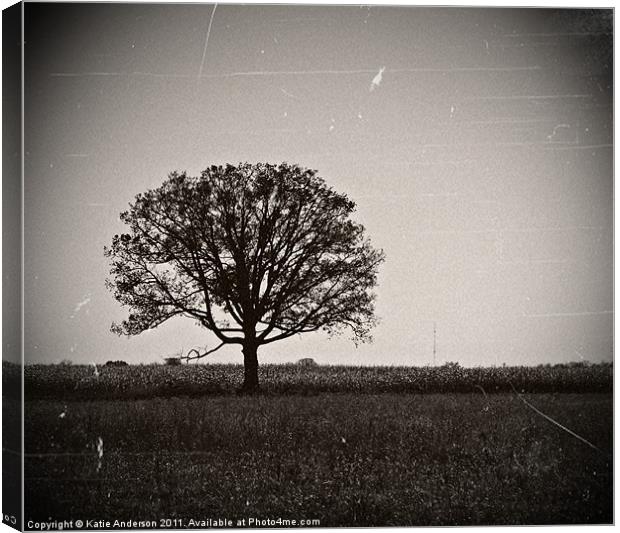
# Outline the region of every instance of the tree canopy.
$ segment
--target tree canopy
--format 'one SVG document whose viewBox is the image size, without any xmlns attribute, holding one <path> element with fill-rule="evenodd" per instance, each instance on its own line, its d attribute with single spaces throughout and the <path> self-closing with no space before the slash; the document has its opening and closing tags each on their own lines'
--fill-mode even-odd
<svg viewBox="0 0 620 533">
<path fill-rule="evenodd" d="M 279 165 L 242 163 L 238 165 L 212 166 L 195 178 L 184 172 L 173 172 L 160 187 L 138 195 L 120 219 L 128 226 L 127 232 L 113 237 L 111 246 L 104 251 L 112 266 L 107 284 L 118 301 L 130 310 L 128 318 L 111 328 L 117 334 L 136 335 L 176 316 L 191 317 L 220 340 L 218 348 L 226 344 L 238 344 L 243 347 L 245 370 L 244 390 L 258 388 L 257 347 L 302 333 L 322 330 L 334 335 L 349 330 L 355 342 L 366 342 L 375 323 L 374 304 L 378 268 L 384 259 L 383 252 L 372 247 L 362 225 L 350 219 L 356 205 L 344 195 L 336 192 L 314 171 L 283 163 Z"/>
</svg>

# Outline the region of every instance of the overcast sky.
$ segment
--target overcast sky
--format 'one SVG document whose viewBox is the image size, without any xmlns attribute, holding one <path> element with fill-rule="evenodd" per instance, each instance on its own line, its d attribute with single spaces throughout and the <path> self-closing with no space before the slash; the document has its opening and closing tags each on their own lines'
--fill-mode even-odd
<svg viewBox="0 0 620 533">
<path fill-rule="evenodd" d="M 210 5 L 26 4 L 25 185 L 25 355 L 28 362 L 55 362 L 67 358 L 84 363 L 123 359 L 133 363 L 157 361 L 180 350 L 217 343 L 214 335 L 181 318 L 132 339 L 119 338 L 108 329 L 127 315 L 103 285 L 110 268 L 102 250 L 123 227 L 118 215 L 138 193 L 160 185 L 172 169 L 196 173 L 210 165 L 246 161 L 290 162 L 317 169 L 326 182 L 358 203 L 356 217 L 387 258 L 379 277 L 375 342 L 356 348 L 346 337 L 330 339 L 322 332 L 261 347 L 260 362 L 286 362 L 308 357 L 330 364 L 427 364 L 433 361 L 433 323 L 437 329 L 437 363 L 457 361 L 464 365 L 525 364 L 611 360 L 613 323 L 612 268 L 612 11 L 455 8 Z M 213 361 L 242 362 L 239 346 L 230 346 L 211 357 Z"/>
</svg>

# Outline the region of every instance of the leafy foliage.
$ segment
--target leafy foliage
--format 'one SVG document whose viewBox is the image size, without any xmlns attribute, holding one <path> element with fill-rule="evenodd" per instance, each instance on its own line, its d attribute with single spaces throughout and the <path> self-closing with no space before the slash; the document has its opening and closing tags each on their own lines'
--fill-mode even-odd
<svg viewBox="0 0 620 533">
<path fill-rule="evenodd" d="M 117 300 L 130 309 L 129 318 L 111 328 L 118 334 L 135 335 L 155 327 L 175 316 L 190 317 L 215 334 L 222 344 L 237 343 L 256 347 L 301 333 L 322 330 L 332 334 L 350 330 L 355 341 L 368 341 L 375 322 L 373 288 L 384 253 L 374 249 L 364 234 L 364 227 L 350 219 L 356 205 L 346 197 L 329 188 L 316 172 L 285 164 L 247 164 L 212 166 L 197 177 L 175 172 L 158 188 L 139 195 L 121 217 L 129 232 L 115 236 L 105 254 L 112 262 L 111 279 L 106 282 Z"/>
</svg>

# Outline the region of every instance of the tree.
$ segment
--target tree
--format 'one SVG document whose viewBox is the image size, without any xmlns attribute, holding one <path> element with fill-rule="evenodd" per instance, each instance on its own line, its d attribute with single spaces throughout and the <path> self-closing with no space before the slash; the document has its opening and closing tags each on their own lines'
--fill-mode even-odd
<svg viewBox="0 0 620 533">
<path fill-rule="evenodd" d="M 333 334 L 349 330 L 355 343 L 370 340 L 370 330 L 375 325 L 374 306 L 377 271 L 384 258 L 383 252 L 374 249 L 364 234 L 364 227 L 350 219 L 356 205 L 344 195 L 336 193 L 314 171 L 283 163 L 279 165 L 243 163 L 236 166 L 212 166 L 196 177 L 174 171 L 160 187 L 139 195 L 121 217 L 129 232 L 113 236 L 112 245 L 104 250 L 112 265 L 107 285 L 119 302 L 130 309 L 129 317 L 121 323 L 112 325 L 112 332 L 131 336 L 156 327 L 174 316 L 190 317 L 217 337 L 219 345 L 202 353 L 201 358 L 228 344 L 241 344 L 244 360 L 244 393 L 258 390 L 258 347 L 299 334 L 320 330 Z"/>
</svg>

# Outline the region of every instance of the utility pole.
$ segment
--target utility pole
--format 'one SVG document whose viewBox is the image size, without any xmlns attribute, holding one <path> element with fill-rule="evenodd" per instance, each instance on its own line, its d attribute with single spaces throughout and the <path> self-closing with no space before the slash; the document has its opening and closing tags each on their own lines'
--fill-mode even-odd
<svg viewBox="0 0 620 533">
<path fill-rule="evenodd" d="M 436 366 L 436 322 L 434 322 L 433 339 L 433 366 Z"/>
</svg>

